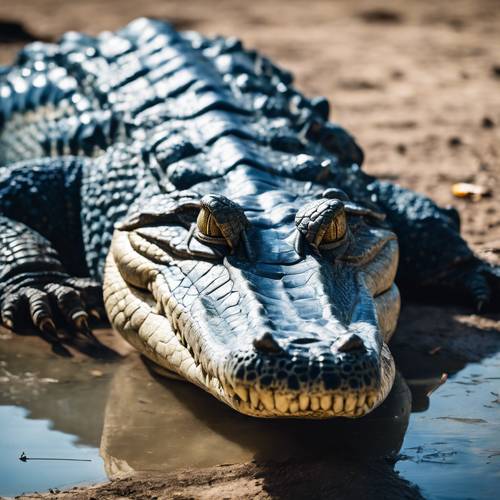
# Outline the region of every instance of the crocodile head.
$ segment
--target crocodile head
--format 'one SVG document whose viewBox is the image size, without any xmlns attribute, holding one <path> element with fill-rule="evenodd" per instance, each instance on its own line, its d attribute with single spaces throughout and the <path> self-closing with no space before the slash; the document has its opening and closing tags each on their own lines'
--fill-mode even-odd
<svg viewBox="0 0 500 500">
<path fill-rule="evenodd" d="M 267 185 L 267 190 L 226 190 L 224 195 L 181 193 L 174 196 L 158 195 L 133 211 L 129 219 L 116 229 L 106 266 L 104 290 L 107 312 L 115 328 L 133 345 L 156 364 L 199 386 L 242 413 L 262 417 L 326 418 L 336 416 L 358 417 L 364 415 L 383 401 L 392 387 L 395 369 L 387 343 L 395 328 L 399 310 L 399 293 L 393 282 L 397 267 L 398 247 L 394 233 L 384 228 L 377 213 L 353 203 L 340 191 L 333 189 L 317 193 L 305 190 L 300 194 Z"/>
</svg>

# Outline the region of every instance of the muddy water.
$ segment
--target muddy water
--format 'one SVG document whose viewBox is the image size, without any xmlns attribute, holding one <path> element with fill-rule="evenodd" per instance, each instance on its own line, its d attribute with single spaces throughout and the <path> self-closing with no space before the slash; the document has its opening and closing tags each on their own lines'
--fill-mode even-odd
<svg viewBox="0 0 500 500">
<path fill-rule="evenodd" d="M 238 415 L 199 390 L 184 383 L 162 380 L 152 375 L 137 355 L 133 354 L 119 362 L 105 363 L 82 356 L 63 358 L 48 352 L 44 344 L 36 339 L 3 335 L 0 341 L 0 496 L 67 487 L 75 484 L 100 482 L 121 472 L 133 470 L 144 471 L 174 470 L 181 467 L 205 467 L 219 464 L 318 457 L 358 457 L 360 462 L 383 460 L 394 464 L 393 476 L 417 485 L 425 498 L 493 498 L 500 485 L 500 422 L 500 354 L 494 352 L 496 341 L 472 364 L 456 353 L 451 355 L 424 347 L 417 340 L 412 347 L 403 337 L 393 348 L 401 373 L 386 403 L 366 418 L 355 421 L 336 420 L 324 422 L 262 421 Z M 17 458 L 23 450 L 29 456 L 85 459 L 89 462 L 20 462 Z M 450 373 L 448 381 L 436 389 L 429 398 L 427 394 L 439 384 L 443 372 Z M 401 480 L 401 489 L 408 484 Z"/>
</svg>

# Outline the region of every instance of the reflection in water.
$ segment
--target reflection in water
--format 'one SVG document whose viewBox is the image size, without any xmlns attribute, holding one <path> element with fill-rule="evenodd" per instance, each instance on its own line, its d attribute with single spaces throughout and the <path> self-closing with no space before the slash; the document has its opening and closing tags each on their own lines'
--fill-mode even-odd
<svg viewBox="0 0 500 500">
<path fill-rule="evenodd" d="M 498 489 L 499 434 L 498 407 L 500 401 L 498 377 L 500 361 L 498 332 L 456 323 L 453 311 L 413 307 L 405 311 L 392 348 L 398 366 L 406 381 L 399 377 L 387 403 L 361 420 L 300 421 L 288 420 L 259 420 L 237 414 L 192 385 L 160 379 L 151 374 L 136 354 L 118 363 L 105 363 L 82 357 L 64 359 L 47 352 L 46 346 L 36 339 L 18 338 L 0 341 L 0 406 L 8 436 L 30 435 L 26 430 L 32 424 L 41 443 L 37 453 L 45 455 L 63 445 L 65 455 L 81 457 L 83 448 L 95 456 L 99 443 L 108 476 L 132 469 L 140 471 L 163 471 L 186 467 L 203 467 L 225 463 L 259 462 L 263 486 L 271 495 L 293 497 L 307 494 L 322 497 L 321 488 L 341 484 L 343 489 L 339 497 L 420 498 L 420 492 L 405 480 L 417 484 L 426 498 L 487 498 Z M 77 475 L 68 474 L 68 469 L 50 464 L 21 464 L 16 458 L 23 450 L 32 455 L 35 441 L 21 445 L 19 438 L 8 441 L 1 438 L 0 453 L 5 462 L 0 469 L 0 495 L 85 481 L 94 482 L 102 480 L 104 472 L 98 460 L 91 463 L 97 466 L 89 476 L 81 466 Z M 276 463 L 287 459 L 287 473 L 297 478 L 291 491 L 280 491 L 274 478 L 284 471 Z M 23 474 L 29 469 L 31 482 L 15 472 L 8 476 L 17 480 L 6 489 L 6 465 L 16 467 Z M 433 394 L 429 405 L 428 391 L 440 380 L 442 373 L 451 374 L 448 382 Z M 429 330 L 429 323 L 440 324 L 440 329 Z M 407 425 L 411 406 L 414 413 Z M 482 364 L 466 364 L 483 359 Z M 436 346 L 447 346 L 438 352 Z"/>
<path fill-rule="evenodd" d="M 182 467 L 204 467 L 227 463 L 238 463 L 252 461 L 282 460 L 299 457 L 304 459 L 335 455 L 358 457 L 376 457 L 392 455 L 399 451 L 408 422 L 411 405 L 410 393 L 403 379 L 398 377 L 394 389 L 385 404 L 365 418 L 357 420 L 339 419 L 320 421 L 296 420 L 262 420 L 240 415 L 209 395 L 182 382 L 166 381 L 152 376 L 138 357 L 131 357 L 116 374 L 107 405 L 101 450 L 107 463 L 112 465 L 108 471 L 111 475 L 123 467 L 138 470 L 172 470 Z M 114 463 L 114 458 L 127 463 Z"/>
</svg>

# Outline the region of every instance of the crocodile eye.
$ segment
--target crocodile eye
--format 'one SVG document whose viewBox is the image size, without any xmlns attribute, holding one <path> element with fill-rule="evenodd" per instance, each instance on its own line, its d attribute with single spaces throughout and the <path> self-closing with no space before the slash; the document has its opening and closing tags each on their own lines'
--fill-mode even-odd
<svg viewBox="0 0 500 500">
<path fill-rule="evenodd" d="M 195 232 L 195 237 L 199 240 L 205 243 L 220 245 L 226 245 L 232 250 L 237 246 L 249 223 L 241 207 L 224 196 L 220 195 L 209 194 L 204 196 L 200 202 L 200 210 L 197 218 Z"/>
<path fill-rule="evenodd" d="M 224 239 L 221 231 L 217 223 L 215 218 L 211 212 L 206 207 L 202 207 L 198 215 L 197 220 L 197 227 L 200 237 L 204 237 L 218 239 Z"/>
<path fill-rule="evenodd" d="M 329 250 L 337 247 L 345 242 L 347 234 L 347 223 L 344 205 L 339 199 L 327 199 L 323 198 L 308 203 L 297 212 L 295 220 L 296 226 L 299 232 L 312 247 L 318 250 Z"/>
</svg>

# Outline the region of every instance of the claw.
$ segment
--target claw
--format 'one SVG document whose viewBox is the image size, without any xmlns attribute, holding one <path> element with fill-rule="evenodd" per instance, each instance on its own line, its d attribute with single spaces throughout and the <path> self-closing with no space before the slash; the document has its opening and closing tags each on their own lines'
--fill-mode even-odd
<svg viewBox="0 0 500 500">
<path fill-rule="evenodd" d="M 61 344 L 60 340 L 58 336 L 56 326 L 51 318 L 45 318 L 40 321 L 38 326 L 40 330 L 43 334 L 46 340 L 52 344 Z"/>
<path fill-rule="evenodd" d="M 99 321 L 106 321 L 108 320 L 106 312 L 103 307 L 95 307 L 88 310 L 90 316 L 94 318 Z"/>
<path fill-rule="evenodd" d="M 93 308 L 89 310 L 89 314 L 93 317 L 98 320 L 100 320 L 102 319 L 100 313 L 98 309 L 94 308 Z"/>
<path fill-rule="evenodd" d="M 57 332 L 55 324 L 51 318 L 45 318 L 41 320 L 39 324 L 39 328 L 43 331 L 47 333 L 52 333 L 56 334 Z"/>
<path fill-rule="evenodd" d="M 94 343 L 98 343 L 97 339 L 92 332 L 89 326 L 88 321 L 88 317 L 87 313 L 78 313 L 72 317 L 77 330 Z"/>
<path fill-rule="evenodd" d="M 75 325 L 78 330 L 86 328 L 88 328 L 88 317 L 87 313 L 83 312 L 79 312 L 75 314 L 74 313 L 71 318 Z"/>
</svg>

